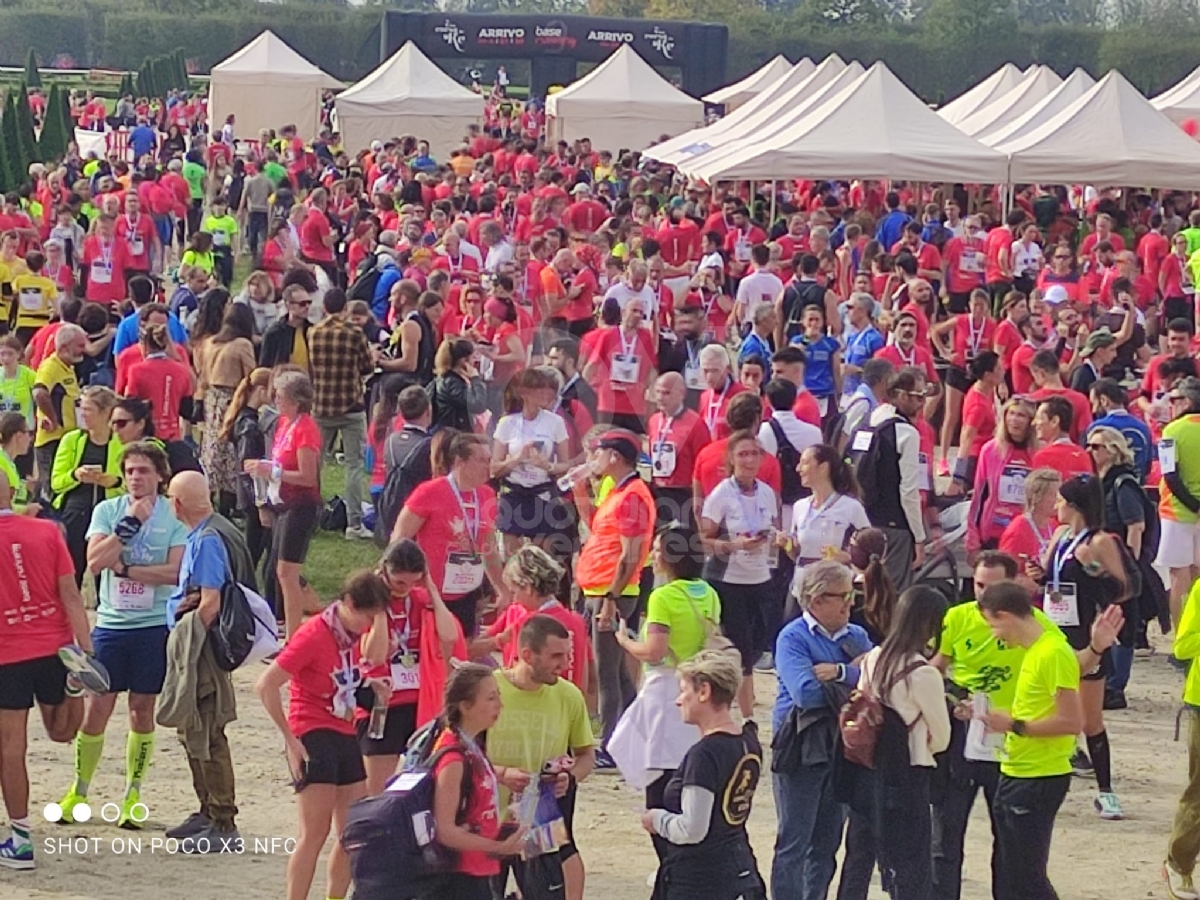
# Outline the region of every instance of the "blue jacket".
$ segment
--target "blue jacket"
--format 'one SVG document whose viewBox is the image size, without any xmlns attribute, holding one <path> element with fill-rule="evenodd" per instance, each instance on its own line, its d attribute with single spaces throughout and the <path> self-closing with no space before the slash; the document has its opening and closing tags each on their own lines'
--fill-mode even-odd
<svg viewBox="0 0 1200 900">
<path fill-rule="evenodd" d="M 850 624 L 837 633 L 835 641 L 806 613 L 786 625 L 780 632 L 776 643 L 774 660 L 779 686 L 773 714 L 773 728 L 777 731 L 782 727 L 790 710 L 795 706 L 804 709 L 814 709 L 826 703 L 826 695 L 814 673 L 813 666 L 819 663 L 840 663 L 845 665 L 845 671 L 840 683 L 851 688 L 857 685 L 860 668 L 850 662 L 874 646 L 865 630 L 858 625 Z"/>
<path fill-rule="evenodd" d="M 880 220 L 875 236 L 882 246 L 885 253 L 889 253 L 892 246 L 903 236 L 904 228 L 911 219 L 908 214 L 899 210 L 892 210 Z"/>
<path fill-rule="evenodd" d="M 133 312 L 123 318 L 119 324 L 114 339 L 113 351 L 114 355 L 118 355 L 125 349 L 137 343 L 139 336 L 139 323 L 137 313 Z M 188 338 L 186 330 L 174 312 L 169 312 L 168 317 L 168 330 L 172 341 L 181 344 L 185 344 Z"/>
<path fill-rule="evenodd" d="M 392 260 L 389 259 L 380 263 L 380 272 L 371 301 L 371 310 L 377 321 L 381 324 L 385 324 L 388 308 L 388 300 L 392 287 L 402 279 L 402 273 Z"/>
<path fill-rule="evenodd" d="M 1134 456 L 1134 465 L 1141 478 L 1146 479 L 1154 454 L 1154 445 L 1148 425 L 1125 410 L 1116 410 L 1094 421 L 1089 428 L 1089 433 L 1098 426 L 1107 426 L 1115 429 L 1125 437 Z"/>
</svg>

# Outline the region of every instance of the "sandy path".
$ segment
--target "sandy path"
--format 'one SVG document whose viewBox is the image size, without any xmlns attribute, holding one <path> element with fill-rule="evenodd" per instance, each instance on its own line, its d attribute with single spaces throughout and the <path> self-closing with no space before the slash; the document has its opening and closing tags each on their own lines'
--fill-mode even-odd
<svg viewBox="0 0 1200 900">
<path fill-rule="evenodd" d="M 154 765 L 143 794 L 151 812 L 139 854 L 117 846 L 131 834 L 100 823 L 54 827 L 40 822 L 43 805 L 60 797 L 71 778 L 71 750 L 47 741 L 35 716 L 31 726 L 30 768 L 39 869 L 32 874 L 0 870 L 0 900 L 155 900 L 200 897 L 264 900 L 282 897 L 285 857 L 284 841 L 293 834 L 294 816 L 280 741 L 250 689 L 254 671 L 236 676 L 241 719 L 229 730 L 238 782 L 239 824 L 248 847 L 238 858 L 194 858 L 166 852 L 161 832 L 184 818 L 195 806 L 184 756 L 172 733 L 160 730 Z M 1117 788 L 1128 817 L 1124 822 L 1103 822 L 1094 814 L 1089 786 L 1078 778 L 1058 819 L 1050 872 L 1063 900 L 1110 900 L 1167 896 L 1158 877 L 1174 806 L 1186 773 L 1186 744 L 1171 741 L 1182 680 L 1162 656 L 1138 656 L 1129 693 L 1130 710 L 1109 714 Z M 576 835 L 588 867 L 587 898 L 635 898 L 649 896 L 644 882 L 654 866 L 653 852 L 634 812 L 641 799 L 615 776 L 597 776 L 580 790 Z M 977 805 L 968 834 L 964 900 L 989 899 L 988 874 L 990 838 L 982 801 Z M 99 801 L 119 799 L 123 788 L 125 721 L 119 714 L 110 726 L 106 751 L 91 794 Z M 765 876 L 769 867 L 775 820 L 769 783 L 759 789 L 749 830 Z M 758 675 L 761 704 L 774 696 L 774 678 Z M 46 853 L 45 841 L 86 837 L 59 852 Z M 310 897 L 324 897 L 322 867 Z M 886 896 L 876 886 L 871 900 Z M 765 704 L 758 719 L 770 720 Z"/>
</svg>

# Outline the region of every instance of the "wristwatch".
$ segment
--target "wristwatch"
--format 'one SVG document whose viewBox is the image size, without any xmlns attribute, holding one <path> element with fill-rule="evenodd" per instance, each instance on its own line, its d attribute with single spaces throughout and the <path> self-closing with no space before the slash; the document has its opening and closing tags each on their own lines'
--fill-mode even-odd
<svg viewBox="0 0 1200 900">
<path fill-rule="evenodd" d="M 1023 720 L 1014 719 L 1010 729 L 1013 734 L 1020 736 L 1026 735 L 1027 722 Z"/>
</svg>

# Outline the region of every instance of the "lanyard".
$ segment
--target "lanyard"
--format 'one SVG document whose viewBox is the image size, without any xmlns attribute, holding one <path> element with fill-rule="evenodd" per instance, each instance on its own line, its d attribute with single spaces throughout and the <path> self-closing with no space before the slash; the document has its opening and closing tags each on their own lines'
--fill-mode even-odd
<svg viewBox="0 0 1200 900">
<path fill-rule="evenodd" d="M 822 504 L 818 506 L 810 504 L 808 512 L 805 518 L 796 530 L 797 534 L 801 533 L 811 524 L 832 508 L 841 498 L 841 494 L 835 492 Z"/>
<path fill-rule="evenodd" d="M 402 655 L 408 655 L 409 642 L 412 630 L 411 606 L 412 602 L 411 593 L 405 600 L 404 623 L 403 629 L 397 636 L 397 648 Z M 396 617 L 389 609 L 389 619 L 394 621 Z"/>
<path fill-rule="evenodd" d="M 1043 535 L 1034 521 L 1026 512 L 1023 516 L 1028 523 L 1039 544 L 1039 560 L 1043 556 L 1050 541 L 1050 535 Z"/>
<path fill-rule="evenodd" d="M 618 334 L 622 347 L 622 356 L 627 358 L 631 357 L 636 358 L 636 354 L 633 353 L 637 343 L 637 335 L 635 334 L 631 341 L 627 341 L 625 337 L 624 328 L 619 328 Z"/>
<path fill-rule="evenodd" d="M 111 269 L 114 250 L 115 241 L 106 243 L 102 238 L 98 242 L 100 256 L 100 260 L 106 268 Z"/>
<path fill-rule="evenodd" d="M 745 503 L 746 497 L 741 488 L 737 483 L 735 478 L 731 476 L 730 481 L 737 495 L 747 533 L 752 535 L 757 534 L 761 531 L 762 519 L 760 515 L 757 503 L 758 494 L 756 480 L 750 509 L 748 511 Z"/>
<path fill-rule="evenodd" d="M 666 417 L 657 437 L 654 444 L 654 456 L 660 455 L 670 436 L 677 415 Z"/>
<path fill-rule="evenodd" d="M 687 368 L 697 368 L 699 365 L 699 348 L 693 346 L 693 342 L 684 339 L 685 349 L 688 359 Z"/>
<path fill-rule="evenodd" d="M 300 418 L 298 415 L 295 420 L 289 422 L 287 430 L 282 435 L 278 436 L 274 444 L 273 451 L 274 462 L 282 467 L 282 463 L 279 456 L 279 452 L 287 445 L 290 440 L 291 436 L 297 425 Z"/>
<path fill-rule="evenodd" d="M 1061 540 L 1054 554 L 1052 569 L 1052 584 L 1054 590 L 1059 590 L 1061 570 L 1080 544 L 1091 533 L 1085 530 L 1079 534 L 1068 544 Z"/>
<path fill-rule="evenodd" d="M 982 322 L 977 332 L 974 326 L 973 319 L 969 317 L 967 321 L 969 332 L 969 352 L 971 356 L 977 355 L 986 329 L 987 323 L 986 319 Z"/>
<path fill-rule="evenodd" d="M 900 358 L 904 366 L 916 366 L 916 349 L 915 345 L 911 350 L 909 355 L 906 359 L 904 352 L 897 343 L 896 348 L 897 354 Z"/>
<path fill-rule="evenodd" d="M 714 432 L 720 410 L 726 396 L 730 388 L 732 378 L 727 376 L 726 383 L 719 396 L 716 396 L 714 391 L 714 397 L 710 398 L 705 416 L 708 429 L 710 434 Z"/>
<path fill-rule="evenodd" d="M 480 516 L 477 491 L 473 490 L 471 494 L 471 503 L 466 503 L 453 474 L 447 475 L 447 480 L 463 515 L 464 521 L 473 552 L 476 551 L 480 526 Z"/>
</svg>

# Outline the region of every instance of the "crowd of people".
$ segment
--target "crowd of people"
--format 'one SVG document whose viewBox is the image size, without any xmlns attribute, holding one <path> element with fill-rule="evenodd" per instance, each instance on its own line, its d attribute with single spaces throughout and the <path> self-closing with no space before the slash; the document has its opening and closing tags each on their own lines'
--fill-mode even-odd
<svg viewBox="0 0 1200 900">
<path fill-rule="evenodd" d="M 1174 638 L 1173 662 L 1188 670 L 1185 702 L 1199 705 L 1200 614 L 1188 601 L 1200 567 L 1200 383 L 1195 336 L 1200 217 L 1189 196 L 1094 192 L 1076 207 L 1065 189 L 1022 187 L 1005 215 L 986 191 L 956 186 L 801 181 L 751 196 L 747 184 L 712 190 L 586 140 L 550 148 L 520 127 L 477 132 L 443 161 L 415 136 L 347 151 L 329 129 L 308 144 L 290 127 L 238 148 L 231 121 L 217 134 L 189 128 L 181 143 L 135 108 L 134 161 L 68 158 L 59 167 L 37 167 L 0 213 L 0 470 L 0 779 L 12 833 L 0 847 L 0 867 L 33 869 L 25 730 L 35 700 L 51 740 L 74 743 L 74 777 L 58 805 L 66 822 L 88 797 L 119 693 L 128 693 L 126 784 L 118 825 L 139 829 L 158 724 L 180 731 L 200 805 L 167 835 L 213 853 L 239 839 L 228 726 L 236 717 L 233 686 L 209 639 L 234 583 L 262 591 L 286 643 L 256 680 L 262 706 L 283 737 L 298 816 L 297 848 L 287 864 L 288 900 L 306 898 L 331 831 L 326 897 L 346 897 L 355 863 L 339 838 L 358 800 L 384 792 L 398 768 L 432 761 L 434 839 L 457 855 L 434 897 L 502 897 L 512 876 L 524 898 L 583 898 L 586 865 L 573 828 L 578 783 L 610 771 L 644 794 L 658 898 L 825 898 L 845 844 L 838 898 L 865 899 L 876 867 L 892 898 L 959 898 L 966 824 L 978 787 L 985 792 L 994 839 L 991 892 L 999 900 L 1055 898 L 1046 870 L 1055 817 L 1073 772 L 1094 780 L 1099 817 L 1122 819 L 1104 713 L 1125 708 L 1133 657 L 1152 623 Z M 376 540 L 382 556 L 323 602 L 303 575 L 321 521 L 354 542 Z M 1190 777 L 1163 870 L 1174 898 L 1193 900 L 1200 738 L 1192 737 Z M 761 877 L 745 826 L 767 762 L 778 823 L 769 882 Z M 532 854 L 520 798 L 545 789 L 556 802 L 552 845 Z M 341 523 L 321 492 L 325 466 L 345 472 Z M 760 690 L 776 680 L 769 754 L 759 743 Z M 409 745 L 432 729 L 420 760 Z M 91 625 L 81 595 L 97 597 Z"/>
</svg>

